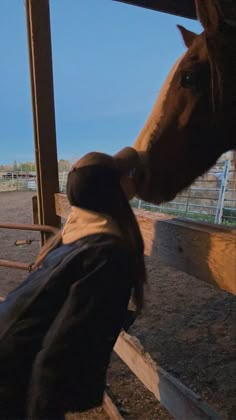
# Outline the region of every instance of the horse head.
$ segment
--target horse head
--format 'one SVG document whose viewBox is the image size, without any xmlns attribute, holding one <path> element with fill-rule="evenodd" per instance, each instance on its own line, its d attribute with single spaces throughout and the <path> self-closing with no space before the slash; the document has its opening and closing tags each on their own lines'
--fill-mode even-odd
<svg viewBox="0 0 236 420">
<path fill-rule="evenodd" d="M 152 111 L 146 123 L 133 146 L 138 152 L 145 152 L 144 171 L 143 175 L 138 181 L 138 196 L 150 202 L 159 203 L 173 199 L 177 193 L 190 185 L 195 179 L 206 171 L 215 163 L 222 153 L 236 148 L 236 20 L 227 19 L 216 0 L 195 0 L 198 17 L 204 29 L 200 36 L 180 26 L 179 30 L 188 49 L 175 64 L 168 76 L 163 86 Z"/>
</svg>

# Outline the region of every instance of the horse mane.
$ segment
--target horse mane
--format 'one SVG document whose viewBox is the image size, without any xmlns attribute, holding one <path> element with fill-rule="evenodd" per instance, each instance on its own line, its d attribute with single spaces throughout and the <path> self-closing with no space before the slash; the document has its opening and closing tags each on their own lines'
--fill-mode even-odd
<svg viewBox="0 0 236 420">
<path fill-rule="evenodd" d="M 223 80 L 223 68 L 222 57 L 219 57 L 219 53 L 221 49 L 224 50 L 224 42 L 222 39 L 222 48 L 219 48 L 219 37 L 217 40 L 213 37 L 208 37 L 208 33 L 205 33 L 205 40 L 207 47 L 210 66 L 211 74 L 211 85 L 212 97 L 213 111 L 217 110 L 217 105 L 221 105 L 223 101 L 224 91 L 224 87 L 225 83 L 228 84 L 228 81 Z M 234 59 L 227 63 L 232 67 L 232 73 L 235 77 L 236 73 L 236 59 L 235 28 L 229 28 L 227 29 L 232 31 L 231 36 L 227 36 L 225 40 L 225 48 L 230 49 L 230 57 Z M 212 49 L 213 54 L 209 53 Z M 232 85 L 234 82 L 232 79 Z M 222 28 L 222 33 L 224 32 Z M 226 61 L 228 58 L 226 56 Z"/>
<path fill-rule="evenodd" d="M 222 103 L 223 99 L 223 83 L 221 75 L 221 71 L 219 63 L 218 63 L 209 56 L 210 67 L 211 73 L 211 84 L 212 104 L 212 111 L 214 112 L 216 111 L 218 106 Z"/>
</svg>

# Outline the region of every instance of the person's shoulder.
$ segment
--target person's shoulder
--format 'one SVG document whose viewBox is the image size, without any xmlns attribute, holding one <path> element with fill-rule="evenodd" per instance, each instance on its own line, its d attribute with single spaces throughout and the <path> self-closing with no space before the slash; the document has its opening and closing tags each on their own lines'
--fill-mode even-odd
<svg viewBox="0 0 236 420">
<path fill-rule="evenodd" d="M 111 263 L 115 263 L 118 267 L 119 264 L 131 264 L 133 260 L 133 253 L 130 247 L 125 241 L 124 239 L 118 237 L 118 236 L 114 236 L 112 237 L 108 237 L 103 239 L 103 252 Z"/>
<path fill-rule="evenodd" d="M 77 246 L 81 248 L 82 249 L 96 249 L 107 252 L 110 251 L 111 253 L 115 252 L 119 250 L 125 252 L 125 253 L 129 252 L 129 248 L 124 240 L 118 236 L 113 234 L 104 233 L 100 233 L 98 234 L 93 234 L 81 239 L 77 242 Z"/>
<path fill-rule="evenodd" d="M 124 240 L 116 235 L 110 234 L 98 234 L 92 235 L 87 237 L 86 240 L 80 240 L 84 243 L 86 243 L 86 250 L 87 250 L 86 254 L 91 256 L 91 260 L 97 259 L 101 260 L 105 259 L 109 263 L 117 264 L 127 262 L 132 260 L 132 253 L 130 248 Z"/>
<path fill-rule="evenodd" d="M 111 254 L 119 252 L 126 254 L 130 254 L 130 248 L 125 240 L 118 236 L 113 234 L 101 234 L 96 238 L 93 239 L 96 241 L 96 246 L 100 247 L 105 250 L 110 252 Z"/>
<path fill-rule="evenodd" d="M 45 259 L 42 266 L 43 269 L 50 268 L 50 270 L 55 269 L 60 272 L 61 270 L 65 271 L 66 270 L 73 271 L 76 267 L 80 267 L 83 272 L 84 267 L 87 269 L 103 261 L 107 265 L 113 265 L 122 268 L 120 265 L 128 265 L 132 264 L 133 258 L 133 254 L 130 248 L 125 241 L 116 235 L 101 233 L 99 234 L 90 235 L 80 239 L 72 244 L 60 246 L 57 250 L 52 251 Z"/>
</svg>

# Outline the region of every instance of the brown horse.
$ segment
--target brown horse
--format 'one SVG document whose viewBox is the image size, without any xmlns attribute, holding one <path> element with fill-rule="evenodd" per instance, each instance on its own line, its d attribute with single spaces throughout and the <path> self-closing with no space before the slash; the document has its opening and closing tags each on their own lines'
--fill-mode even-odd
<svg viewBox="0 0 236 420">
<path fill-rule="evenodd" d="M 236 149 L 236 21 L 232 20 L 232 14 L 227 20 L 216 0 L 195 0 L 198 17 L 203 26 L 204 30 L 199 36 L 180 26 L 178 26 L 188 51 L 179 59 L 170 72 L 151 113 L 145 125 L 134 144 L 134 148 L 139 151 L 144 151 L 147 157 L 145 174 L 141 180 L 138 190 L 138 194 L 142 199 L 155 203 L 172 200 L 176 194 L 188 186 L 199 176 L 209 169 L 223 153 L 229 150 Z M 231 1 L 233 13 L 236 17 L 236 1 Z"/>
</svg>

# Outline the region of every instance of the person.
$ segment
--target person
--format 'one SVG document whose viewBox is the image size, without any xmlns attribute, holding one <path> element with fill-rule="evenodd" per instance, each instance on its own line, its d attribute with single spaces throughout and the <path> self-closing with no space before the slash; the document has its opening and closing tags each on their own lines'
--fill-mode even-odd
<svg viewBox="0 0 236 420">
<path fill-rule="evenodd" d="M 89 153 L 79 160 L 72 168 L 68 175 L 67 188 L 67 196 L 71 206 L 71 211 L 63 229 L 50 239 L 41 250 L 35 264 L 35 269 L 16 289 L 12 291 L 0 306 L 0 419 L 64 419 L 67 412 L 84 411 L 101 405 L 105 387 L 107 369 L 114 344 L 126 320 L 128 304 L 131 298 L 135 304 L 137 313 L 141 311 L 143 304 L 143 292 L 146 275 L 145 271 L 143 242 L 137 222 L 128 201 L 135 193 L 135 180 L 139 172 L 140 161 L 137 153 L 131 148 L 126 148 L 113 157 L 100 153 Z"/>
</svg>

